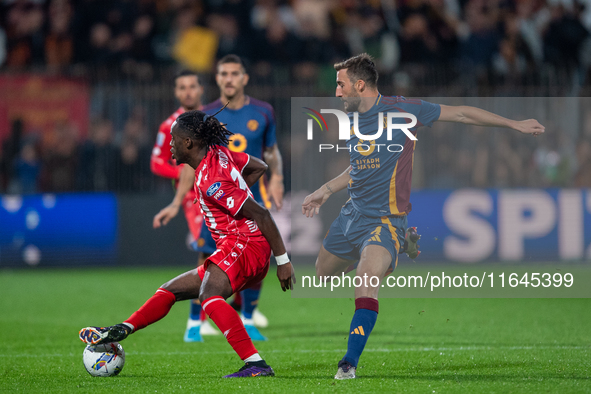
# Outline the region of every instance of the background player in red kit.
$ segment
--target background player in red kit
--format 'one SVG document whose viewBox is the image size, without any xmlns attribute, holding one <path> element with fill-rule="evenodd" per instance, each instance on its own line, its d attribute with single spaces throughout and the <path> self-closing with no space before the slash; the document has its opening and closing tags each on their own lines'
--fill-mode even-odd
<svg viewBox="0 0 591 394">
<path fill-rule="evenodd" d="M 259 356 L 236 311 L 223 300 L 235 293 L 263 279 L 268 271 L 271 249 L 277 258 L 277 275 L 283 290 L 292 289 L 293 270 L 279 232 L 268 210 L 255 202 L 247 185 L 255 183 L 268 167 L 263 162 L 244 153 L 233 153 L 224 147 L 231 133 L 222 126 L 216 118 L 199 111 L 190 111 L 179 116 L 171 128 L 171 143 L 173 156 L 178 162 L 188 164 L 182 170 L 180 184 L 174 199 L 184 195 L 193 183 L 207 224 L 216 241 L 217 250 L 202 266 L 187 272 L 162 285 L 146 303 L 121 324 L 108 327 L 88 327 L 80 330 L 79 337 L 85 343 L 99 344 L 123 340 L 130 334 L 159 320 L 167 314 L 176 301 L 199 297 L 205 311 L 223 333 L 231 346 L 245 363 L 239 371 L 225 377 L 273 376 L 275 371 Z M 178 213 L 178 207 L 171 204 L 159 212 L 158 219 L 167 222 Z"/>
<path fill-rule="evenodd" d="M 170 131 L 172 125 L 179 115 L 185 112 L 202 108 L 201 100 L 203 89 L 195 72 L 188 70 L 182 70 L 174 78 L 174 93 L 181 106 L 160 125 L 155 144 L 153 148 L 150 163 L 151 171 L 158 176 L 170 179 L 176 184 L 178 184 L 182 166 L 177 164 L 172 158 L 169 146 L 171 138 Z M 200 301 L 196 298 L 191 305 L 190 315 L 184 337 L 185 342 L 197 342 L 202 341 L 201 335 L 216 335 L 220 333 L 211 326 L 207 320 L 203 319 Z M 189 229 L 191 239 L 190 244 L 192 249 L 197 251 L 198 240 L 202 231 L 203 219 L 199 210 L 192 204 L 196 194 L 190 189 L 182 201 L 177 202 L 183 208 Z"/>
</svg>

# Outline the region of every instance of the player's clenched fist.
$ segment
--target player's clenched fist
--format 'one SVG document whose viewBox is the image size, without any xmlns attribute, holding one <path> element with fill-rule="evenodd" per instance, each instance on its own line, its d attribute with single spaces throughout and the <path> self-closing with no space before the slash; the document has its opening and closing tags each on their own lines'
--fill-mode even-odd
<svg viewBox="0 0 591 394">
<path fill-rule="evenodd" d="M 545 127 L 538 122 L 537 120 L 533 119 L 527 119 L 529 120 L 518 121 L 516 129 L 522 133 L 527 134 L 531 134 L 537 136 L 545 132 Z"/>
</svg>

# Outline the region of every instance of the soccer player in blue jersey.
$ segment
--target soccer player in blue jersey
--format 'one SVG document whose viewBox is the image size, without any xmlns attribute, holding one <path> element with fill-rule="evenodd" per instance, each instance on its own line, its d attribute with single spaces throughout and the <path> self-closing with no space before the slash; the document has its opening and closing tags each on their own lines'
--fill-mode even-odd
<svg viewBox="0 0 591 394">
<path fill-rule="evenodd" d="M 342 174 L 326 183 L 304 199 L 301 212 L 309 217 L 319 213 L 319 209 L 331 195 L 347 187 L 350 198 L 330 228 L 320 250 L 316 263 L 316 274 L 321 277 L 339 275 L 347 270 L 352 261 L 358 260 L 356 276 L 380 277 L 380 281 L 396 266 L 399 253 L 404 252 L 404 244 L 407 230 L 407 214 L 411 211 L 410 192 L 415 142 L 400 129 L 393 130 L 392 140 L 388 140 L 385 128 L 383 134 L 374 141 L 362 141 L 353 133 L 347 143 L 350 154 L 350 165 Z M 439 105 L 420 100 L 408 100 L 401 96 L 387 97 L 380 94 L 377 88 L 378 75 L 372 58 L 365 53 L 334 65 L 337 75 L 336 96 L 341 98 L 351 121 L 354 113 L 358 112 L 359 132 L 364 135 L 376 134 L 376 118 L 379 113 L 396 112 L 415 115 L 417 122 L 416 126 L 408 130 L 416 137 L 418 126 L 430 126 L 436 121 L 456 122 L 474 125 L 503 127 L 536 136 L 544 132 L 544 127 L 533 119 L 518 121 L 508 119 L 475 107 Z M 355 312 L 350 326 L 347 352 L 339 363 L 335 379 L 346 379 L 355 378 L 356 368 L 362 352 L 376 322 L 378 313 L 378 288 L 364 284 L 355 288 Z M 409 254 L 416 253 L 416 242 L 409 241 Z M 383 149 L 392 144 L 399 144 L 404 149 Z M 354 149 L 357 144 L 362 149 Z M 399 119 L 398 123 L 407 122 Z"/>
<path fill-rule="evenodd" d="M 271 172 L 268 189 L 262 179 L 251 188 L 255 200 L 266 208 L 271 209 L 271 198 L 279 211 L 282 207 L 284 188 L 282 166 L 282 158 L 277 145 L 274 111 L 271 105 L 246 95 L 244 90 L 249 78 L 242 59 L 235 55 L 228 55 L 219 60 L 217 66 L 216 81 L 220 89 L 220 98 L 204 107 L 203 111 L 210 115 L 216 113 L 229 101 L 227 108 L 216 116 L 224 124 L 233 132 L 228 147 L 232 152 L 243 152 L 265 161 Z M 254 325 L 258 316 L 258 326 L 266 326 L 266 319 L 257 308 L 262 282 L 235 295 L 235 301 L 240 300 L 239 304 L 247 332 L 252 340 L 267 340 Z M 199 333 L 206 334 L 199 328 L 201 307 L 196 299 L 191 305 L 191 311 L 184 340 L 200 339 Z M 200 237 L 197 242 L 197 250 L 201 252 L 203 261 L 216 250 L 216 246 L 204 222 Z"/>
</svg>

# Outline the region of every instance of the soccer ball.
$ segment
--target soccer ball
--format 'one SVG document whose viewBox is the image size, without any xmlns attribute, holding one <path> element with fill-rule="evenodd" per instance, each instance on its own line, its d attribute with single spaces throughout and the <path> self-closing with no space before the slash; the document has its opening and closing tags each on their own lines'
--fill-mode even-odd
<svg viewBox="0 0 591 394">
<path fill-rule="evenodd" d="M 83 353 L 83 362 L 86 369 L 90 375 L 98 377 L 105 377 L 118 375 L 123 368 L 125 361 L 125 353 L 123 347 L 117 342 L 102 344 L 86 346 Z"/>
</svg>

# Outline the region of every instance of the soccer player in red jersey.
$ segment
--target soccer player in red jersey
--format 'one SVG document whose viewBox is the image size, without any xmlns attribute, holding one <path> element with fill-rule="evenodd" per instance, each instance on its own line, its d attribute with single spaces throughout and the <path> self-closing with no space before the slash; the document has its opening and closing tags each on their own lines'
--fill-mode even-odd
<svg viewBox="0 0 591 394">
<path fill-rule="evenodd" d="M 181 106 L 162 123 L 159 128 L 156 141 L 152 151 L 150 162 L 150 166 L 151 170 L 155 175 L 173 180 L 173 182 L 178 183 L 182 167 L 173 160 L 169 147 L 171 138 L 170 131 L 172 125 L 179 115 L 187 111 L 201 109 L 201 97 L 203 93 L 203 87 L 200 85 L 198 77 L 194 72 L 187 70 L 183 70 L 176 75 L 174 93 Z M 183 201 L 183 208 L 188 225 L 194 241 L 198 238 L 201 230 L 202 217 L 198 211 L 194 209 L 192 201 L 195 197 L 194 193 L 188 192 Z"/>
<path fill-rule="evenodd" d="M 201 98 L 204 88 L 200 85 L 198 76 L 195 72 L 188 70 L 181 70 L 174 78 L 174 93 L 181 106 L 160 125 L 150 161 L 151 172 L 158 176 L 170 179 L 178 185 L 182 165 L 178 165 L 172 158 L 169 146 L 171 138 L 170 133 L 171 126 L 180 114 L 190 110 L 202 109 Z M 220 333 L 205 320 L 199 300 L 195 298 L 191 304 L 190 315 L 184 337 L 185 342 L 202 342 L 202 335 L 216 335 Z M 194 206 L 193 201 L 196 196 L 191 189 L 185 196 L 183 200 L 177 203 L 182 206 L 191 236 L 191 248 L 196 251 L 203 226 L 203 218 L 199 210 Z M 156 223 L 155 228 L 160 226 Z"/>
<path fill-rule="evenodd" d="M 176 301 L 199 298 L 205 311 L 224 334 L 229 343 L 245 364 L 239 371 L 226 377 L 274 376 L 274 371 L 260 356 L 248 335 L 238 314 L 225 300 L 234 293 L 261 281 L 268 271 L 271 249 L 277 258 L 277 275 L 283 290 L 292 289 L 295 277 L 281 236 L 268 210 L 254 201 L 248 186 L 253 184 L 263 175 L 267 168 L 265 163 L 245 153 L 230 152 L 225 146 L 231 133 L 215 118 L 200 111 L 190 111 L 180 115 L 171 127 L 171 142 L 173 157 L 179 163 L 185 163 L 175 201 L 179 200 L 193 185 L 207 224 L 216 242 L 217 250 L 199 267 L 182 274 L 161 286 L 145 304 L 122 323 L 108 327 L 88 327 L 80 330 L 79 337 L 84 343 L 95 344 L 121 341 L 130 334 L 159 320 L 167 314 Z M 179 207 L 172 202 L 154 218 L 166 223 L 177 215 Z"/>
</svg>

